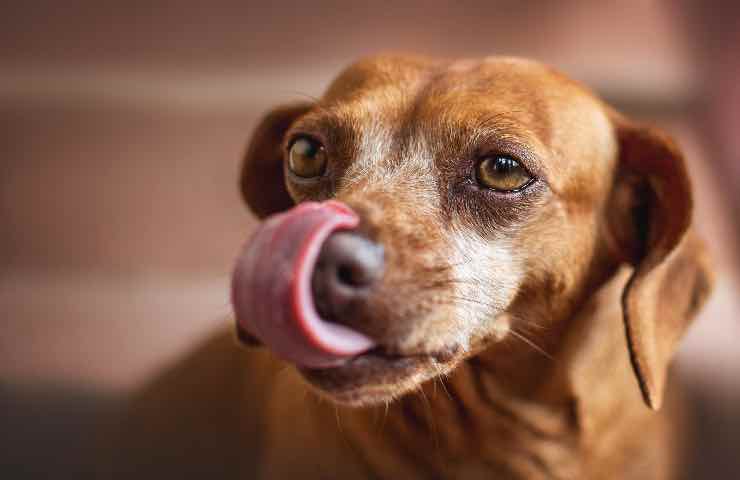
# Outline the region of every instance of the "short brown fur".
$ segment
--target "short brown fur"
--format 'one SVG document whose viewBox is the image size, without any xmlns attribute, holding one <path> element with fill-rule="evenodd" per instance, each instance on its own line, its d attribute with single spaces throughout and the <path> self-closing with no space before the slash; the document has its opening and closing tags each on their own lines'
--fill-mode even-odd
<svg viewBox="0 0 740 480">
<path fill-rule="evenodd" d="M 263 349 L 243 349 L 226 331 L 174 367 L 137 399 L 125 427 L 130 449 L 118 449 L 114 463 L 140 475 L 237 478 L 453 478 L 674 479 L 680 451 L 680 402 L 675 389 L 663 400 L 669 362 L 679 340 L 710 291 L 712 280 L 704 247 L 691 231 L 691 190 L 681 153 L 663 133 L 634 123 L 602 103 L 584 87 L 538 63 L 510 58 L 452 61 L 386 55 L 362 60 L 342 73 L 318 102 L 277 108 L 259 126 L 246 155 L 241 185 L 247 202 L 260 217 L 280 211 L 299 201 L 338 198 L 354 208 L 362 218 L 361 230 L 386 248 L 388 269 L 370 302 L 345 322 L 378 340 L 397 360 L 362 360 L 345 368 L 300 372 L 284 366 Z M 538 179 L 528 190 L 510 196 L 484 190 L 470 180 L 477 158 L 491 152 L 512 154 Z M 294 135 L 310 135 L 325 144 L 331 161 L 327 175 L 312 183 L 295 181 L 283 167 L 283 157 Z"/>
</svg>

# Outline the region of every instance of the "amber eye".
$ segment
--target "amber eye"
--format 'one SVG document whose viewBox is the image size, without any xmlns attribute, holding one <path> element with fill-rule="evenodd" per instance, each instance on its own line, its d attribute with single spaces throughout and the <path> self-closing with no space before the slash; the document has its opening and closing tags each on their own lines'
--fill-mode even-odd
<svg viewBox="0 0 740 480">
<path fill-rule="evenodd" d="M 288 158 L 288 167 L 290 171 L 299 177 L 308 178 L 314 178 L 322 175 L 326 169 L 327 159 L 325 148 L 317 141 L 306 137 L 302 137 L 295 140 L 290 146 Z"/>
<path fill-rule="evenodd" d="M 483 186 L 495 190 L 505 192 L 510 192 L 519 190 L 527 186 L 533 179 L 529 172 L 515 160 L 506 156 L 491 156 L 485 158 L 478 164 L 476 174 L 478 182 Z"/>
</svg>

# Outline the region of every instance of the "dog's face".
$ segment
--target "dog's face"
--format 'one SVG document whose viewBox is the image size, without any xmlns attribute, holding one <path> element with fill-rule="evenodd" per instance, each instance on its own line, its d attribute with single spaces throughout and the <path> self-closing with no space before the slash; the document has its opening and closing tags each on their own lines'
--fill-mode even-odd
<svg viewBox="0 0 740 480">
<path fill-rule="evenodd" d="M 386 56 L 360 62 L 341 74 L 317 103 L 278 110 L 264 121 L 248 153 L 242 183 L 247 202 L 262 216 L 304 201 L 340 200 L 358 214 L 361 233 L 384 249 L 383 277 L 373 285 L 369 295 L 345 313 L 340 322 L 374 340 L 379 347 L 332 368 L 301 368 L 304 377 L 324 394 L 339 402 L 360 405 L 384 402 L 413 389 L 426 380 L 451 371 L 462 360 L 485 349 L 507 348 L 540 349 L 554 356 L 566 321 L 591 289 L 623 261 L 637 263 L 649 255 L 651 239 L 635 212 L 651 208 L 640 168 L 624 169 L 624 144 L 615 115 L 580 85 L 537 63 L 512 59 L 448 62 Z M 681 218 L 657 232 L 674 227 L 669 251 L 681 239 L 691 206 L 679 204 Z M 685 176 L 682 163 L 674 170 Z"/>
</svg>

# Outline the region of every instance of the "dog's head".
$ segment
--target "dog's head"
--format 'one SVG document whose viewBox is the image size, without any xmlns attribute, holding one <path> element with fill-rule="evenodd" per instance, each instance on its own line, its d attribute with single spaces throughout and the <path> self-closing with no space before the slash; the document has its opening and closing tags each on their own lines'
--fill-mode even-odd
<svg viewBox="0 0 740 480">
<path fill-rule="evenodd" d="M 296 363 L 307 380 L 335 401 L 357 405 L 381 403 L 418 387 L 424 381 L 452 370 L 460 361 L 483 350 L 501 348 L 541 348 L 556 356 L 559 339 L 575 309 L 624 262 L 635 266 L 623 298 L 627 343 L 646 403 L 659 407 L 667 365 L 677 342 L 708 290 L 705 262 L 698 252 L 682 247 L 693 209 L 690 187 L 682 157 L 672 142 L 659 132 L 636 125 L 610 109 L 580 85 L 538 63 L 509 58 L 451 62 L 405 57 L 380 57 L 361 61 L 344 71 L 317 102 L 280 107 L 269 113 L 257 128 L 247 152 L 240 184 L 248 204 L 259 217 L 273 216 L 245 252 L 235 273 L 234 296 L 237 316 L 245 337 L 248 331 Z M 316 342 L 327 331 L 323 349 L 300 345 Z M 310 316 L 290 326 L 292 316 Z M 269 326 L 251 316 L 271 318 Z"/>
</svg>

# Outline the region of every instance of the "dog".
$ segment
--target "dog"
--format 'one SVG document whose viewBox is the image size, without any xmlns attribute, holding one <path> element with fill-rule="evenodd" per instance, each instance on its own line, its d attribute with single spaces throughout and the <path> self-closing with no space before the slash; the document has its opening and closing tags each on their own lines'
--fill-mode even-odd
<svg viewBox="0 0 740 480">
<path fill-rule="evenodd" d="M 245 202 L 258 217 L 266 219 L 237 261 L 232 292 L 239 344 L 229 327 L 165 373 L 135 399 L 113 461 L 131 476 L 214 478 L 676 479 L 685 452 L 680 387 L 666 389 L 670 361 L 679 341 L 712 289 L 711 265 L 703 244 L 691 228 L 692 192 L 682 153 L 665 133 L 633 121 L 602 102 L 585 87 L 541 63 L 515 58 L 448 60 L 384 54 L 359 61 L 342 72 L 319 100 L 276 107 L 258 125 L 245 155 L 240 182 Z"/>
</svg>

